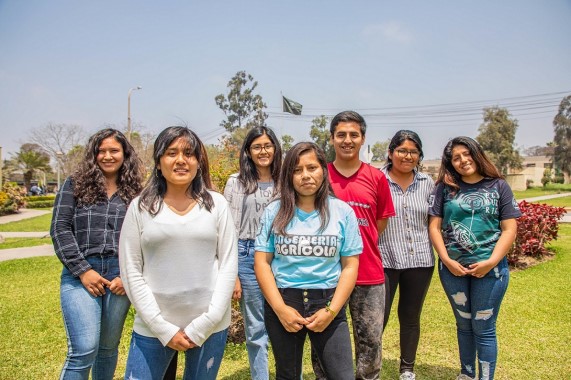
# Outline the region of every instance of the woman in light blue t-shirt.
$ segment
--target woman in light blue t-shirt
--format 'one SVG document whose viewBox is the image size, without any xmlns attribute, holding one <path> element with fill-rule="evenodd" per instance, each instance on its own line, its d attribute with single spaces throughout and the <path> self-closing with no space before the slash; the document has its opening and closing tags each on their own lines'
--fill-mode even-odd
<svg viewBox="0 0 571 380">
<path fill-rule="evenodd" d="M 265 324 L 273 349 L 276 365 L 276 377 L 283 379 L 299 379 L 302 372 L 303 342 L 308 334 L 328 379 L 354 379 L 351 344 L 345 311 L 345 304 L 355 284 L 358 270 L 359 255 L 362 251 L 362 243 L 355 214 L 349 205 L 334 197 L 329 183 L 326 161 L 323 151 L 314 143 L 303 142 L 295 145 L 286 155 L 279 180 L 281 198 L 268 205 L 261 219 L 259 232 L 255 244 L 255 273 L 265 299 Z"/>
</svg>

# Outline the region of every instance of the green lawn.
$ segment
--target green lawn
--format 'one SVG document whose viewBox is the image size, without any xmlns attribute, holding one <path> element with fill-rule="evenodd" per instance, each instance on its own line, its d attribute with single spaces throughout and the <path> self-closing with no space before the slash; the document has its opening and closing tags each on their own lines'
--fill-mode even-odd
<svg viewBox="0 0 571 380">
<path fill-rule="evenodd" d="M 562 185 L 564 184 L 550 184 L 545 187 L 533 187 L 528 189 L 524 191 L 514 191 L 514 195 L 518 201 L 522 199 L 534 197 L 547 195 L 558 194 L 567 192 L 571 192 L 571 184 Z"/>
<path fill-rule="evenodd" d="M 34 232 L 49 231 L 52 217 L 51 213 L 23 220 L 4 224 L 0 224 L 0 232 Z"/>
<path fill-rule="evenodd" d="M 527 270 L 512 273 L 510 284 L 498 321 L 500 351 L 496 379 L 567 379 L 571 371 L 571 345 L 571 303 L 568 298 L 571 281 L 571 225 L 561 225 L 560 239 L 552 244 L 557 254 L 555 259 Z M 0 262 L 0 362 L 0 380 L 23 379 L 53 379 L 58 376 L 66 351 L 66 340 L 59 307 L 59 274 L 62 266 L 55 257 L 41 257 Z M 422 318 L 422 335 L 418 354 L 416 371 L 419 379 L 453 379 L 458 371 L 458 359 L 454 319 L 436 274 L 428 294 Z M 384 353 L 382 379 L 398 379 L 398 324 L 394 310 L 384 337 Z M 228 345 L 219 375 L 220 379 L 237 380 L 249 378 L 245 345 Z M 122 339 L 119 363 L 115 378 L 122 379 L 133 319 L 132 312 L 127 321 Z M 311 370 L 306 351 L 304 379 L 311 379 Z"/>
<path fill-rule="evenodd" d="M 571 207 L 571 196 L 566 196 L 564 197 L 556 198 L 544 200 L 536 202 L 532 202 L 535 203 L 546 204 L 551 206 L 558 207 Z"/>
<path fill-rule="evenodd" d="M 6 238 L 4 242 L 0 244 L 0 250 L 3 249 L 17 248 L 37 246 L 41 245 L 52 244 L 52 241 L 50 237 L 44 238 Z"/>
</svg>

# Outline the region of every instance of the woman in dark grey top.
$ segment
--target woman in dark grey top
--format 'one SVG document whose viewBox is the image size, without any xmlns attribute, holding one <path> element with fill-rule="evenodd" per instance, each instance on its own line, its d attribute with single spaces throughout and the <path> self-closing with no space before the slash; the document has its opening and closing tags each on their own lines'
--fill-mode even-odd
<svg viewBox="0 0 571 380">
<path fill-rule="evenodd" d="M 91 370 L 92 379 L 113 379 L 118 353 L 118 346 L 125 318 L 130 304 L 123 287 L 119 272 L 118 255 L 119 235 L 128 204 L 141 190 L 143 167 L 133 148 L 121 132 L 113 129 L 103 129 L 90 138 L 86 148 L 84 158 L 72 176 L 66 179 L 56 197 L 50 233 L 56 254 L 64 266 L 61 277 L 60 296 L 62 312 L 67 335 L 68 353 L 59 379 L 88 379 Z"/>
</svg>

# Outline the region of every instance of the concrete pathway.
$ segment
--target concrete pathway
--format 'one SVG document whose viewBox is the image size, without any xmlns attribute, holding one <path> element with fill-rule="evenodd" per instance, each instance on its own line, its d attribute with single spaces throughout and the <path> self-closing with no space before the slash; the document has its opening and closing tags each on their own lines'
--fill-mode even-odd
<svg viewBox="0 0 571 380">
<path fill-rule="evenodd" d="M 564 193 L 547 195 L 529 198 L 521 199 L 517 200 L 520 201 L 524 200 L 528 202 L 534 202 L 551 199 L 564 197 L 571 196 L 571 193 L 567 192 L 569 193 Z"/>
<path fill-rule="evenodd" d="M 25 209 L 20 209 L 20 212 L 16 214 L 12 214 L 0 216 L 0 224 L 4 224 L 7 223 L 21 220 L 52 213 L 47 210 Z"/>
<path fill-rule="evenodd" d="M 29 247 L 6 249 L 0 249 L 0 261 L 40 256 L 46 256 L 55 255 L 53 247 L 50 243 L 49 245 L 44 245 Z M 23 209 L 20 209 L 20 213 L 0 216 L 0 224 L 3 224 L 52 213 L 47 210 Z M 0 232 L 0 233 L 4 238 L 33 237 L 43 238 L 44 237 L 49 237 L 49 231 L 42 231 L 40 232 Z"/>
</svg>

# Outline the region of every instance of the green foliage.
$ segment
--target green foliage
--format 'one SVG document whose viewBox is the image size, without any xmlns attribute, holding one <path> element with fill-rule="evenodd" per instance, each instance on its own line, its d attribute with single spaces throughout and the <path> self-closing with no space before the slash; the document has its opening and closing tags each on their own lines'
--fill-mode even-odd
<svg viewBox="0 0 571 380">
<path fill-rule="evenodd" d="M 224 127 L 228 132 L 232 132 L 239 128 L 243 128 L 250 129 L 254 126 L 263 125 L 268 116 L 263 110 L 267 107 L 263 100 L 261 95 L 253 93 L 258 84 L 254 79 L 252 75 L 248 74 L 244 71 L 238 71 L 235 75 L 227 84 L 229 90 L 227 95 L 220 94 L 215 97 L 215 101 L 218 107 L 224 112 L 226 119 L 221 122 L 220 126 Z"/>
<path fill-rule="evenodd" d="M 550 168 L 545 168 L 543 174 L 541 181 L 542 185 L 545 186 L 551 182 L 552 180 L 552 172 Z"/>
<path fill-rule="evenodd" d="M 51 194 L 49 195 L 43 195 L 27 196 L 26 199 L 27 202 L 44 201 L 54 201 L 55 199 L 55 194 Z"/>
<path fill-rule="evenodd" d="M 310 136 L 313 141 L 324 151 L 326 158 L 327 162 L 332 162 L 335 158 L 335 152 L 334 148 L 330 143 L 330 138 L 331 134 L 329 128 L 329 119 L 324 115 L 322 115 L 313 119 L 310 131 Z"/>
<path fill-rule="evenodd" d="M 29 201 L 26 202 L 26 208 L 32 209 L 45 208 L 49 208 L 53 207 L 54 203 L 55 200 L 50 200 Z"/>
<path fill-rule="evenodd" d="M 294 138 L 291 136 L 287 134 L 285 134 L 281 136 L 281 140 L 282 152 L 285 156 L 285 154 L 293 146 L 294 142 Z"/>
<path fill-rule="evenodd" d="M 558 112 L 553 121 L 554 130 L 555 134 L 554 139 L 554 146 L 553 159 L 554 165 L 562 171 L 568 178 L 571 174 L 571 94 L 561 101 Z M 569 180 L 566 181 L 568 184 Z"/>
<path fill-rule="evenodd" d="M 25 204 L 25 191 L 16 184 L 14 183 L 5 183 L 0 194 L 0 215 L 15 213 Z"/>
<path fill-rule="evenodd" d="M 227 180 L 230 175 L 239 171 L 239 157 L 240 149 L 229 141 L 227 140 L 223 140 L 221 145 L 210 145 L 206 147 L 209 159 L 211 177 L 216 190 L 223 192 Z"/>
<path fill-rule="evenodd" d="M 45 150 L 37 144 L 31 144 L 27 143 L 22 145 L 19 152 L 14 155 L 10 161 L 10 170 L 20 170 L 23 172 L 24 186 L 29 189 L 32 181 L 37 172 L 51 173 L 52 169 L 50 165 L 50 157 Z"/>
<path fill-rule="evenodd" d="M 503 175 L 508 174 L 508 168 L 522 169 L 522 159 L 514 146 L 515 137 L 518 126 L 518 121 L 512 118 L 508 110 L 504 108 L 501 108 L 497 107 L 484 108 L 483 123 L 479 128 L 479 134 L 476 139 Z"/>
<path fill-rule="evenodd" d="M 374 161 L 380 162 L 381 161 L 385 161 L 387 157 L 388 147 L 390 143 L 390 139 L 385 140 L 387 141 L 379 141 L 375 142 L 370 151 L 374 154 L 373 155 L 371 160 Z"/>
</svg>

